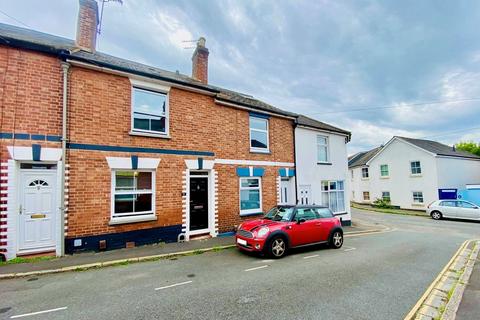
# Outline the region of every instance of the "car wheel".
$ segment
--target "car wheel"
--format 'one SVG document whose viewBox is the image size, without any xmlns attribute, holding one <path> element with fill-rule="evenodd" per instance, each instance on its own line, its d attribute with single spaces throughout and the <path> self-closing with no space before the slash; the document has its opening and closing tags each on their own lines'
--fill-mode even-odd
<svg viewBox="0 0 480 320">
<path fill-rule="evenodd" d="M 442 214 L 438 211 L 434 211 L 430 213 L 432 214 L 431 215 L 432 219 L 437 220 L 443 219 L 442 218 Z"/>
<path fill-rule="evenodd" d="M 272 239 L 269 243 L 267 250 L 268 250 L 268 255 L 273 258 L 277 259 L 281 258 L 286 254 L 287 250 L 287 244 L 284 238 L 280 236 L 277 236 Z"/>
<path fill-rule="evenodd" d="M 332 248 L 337 249 L 341 248 L 343 244 L 343 233 L 340 231 L 335 231 L 332 235 L 330 240 L 330 244 Z"/>
</svg>

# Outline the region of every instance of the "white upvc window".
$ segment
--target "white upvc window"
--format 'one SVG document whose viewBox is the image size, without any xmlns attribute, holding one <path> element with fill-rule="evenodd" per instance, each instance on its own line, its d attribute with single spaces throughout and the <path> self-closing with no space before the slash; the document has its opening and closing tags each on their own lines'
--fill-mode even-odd
<svg viewBox="0 0 480 320">
<path fill-rule="evenodd" d="M 411 170 L 411 174 L 414 175 L 420 175 L 422 173 L 421 166 L 421 162 L 419 161 L 412 161 L 410 162 Z"/>
<path fill-rule="evenodd" d="M 112 220 L 126 218 L 147 217 L 155 215 L 155 171 L 133 170 L 112 170 L 111 210 Z"/>
<path fill-rule="evenodd" d="M 367 191 L 363 191 L 363 199 L 366 201 L 370 201 L 370 193 Z"/>
<path fill-rule="evenodd" d="M 365 167 L 361 169 L 362 171 L 362 178 L 365 179 L 369 178 L 369 168 L 367 167 Z"/>
<path fill-rule="evenodd" d="M 388 164 L 384 164 L 380 165 L 380 171 L 381 177 L 388 177 L 389 175 L 389 169 Z"/>
<path fill-rule="evenodd" d="M 391 198 L 390 193 L 389 191 L 383 191 L 382 194 L 382 200 L 384 201 L 391 202 Z"/>
<path fill-rule="evenodd" d="M 168 91 L 163 92 L 136 86 L 132 86 L 132 102 L 131 125 L 131 129 L 132 133 L 162 136 L 168 136 L 169 132 L 169 114 Z"/>
<path fill-rule="evenodd" d="M 258 152 L 269 153 L 269 122 L 267 118 L 258 117 L 254 116 L 249 116 L 250 146 L 251 152 Z"/>
<path fill-rule="evenodd" d="M 329 141 L 327 136 L 317 135 L 317 162 L 320 163 L 328 163 L 329 161 Z"/>
<path fill-rule="evenodd" d="M 240 215 L 246 215 L 258 213 L 262 213 L 262 202 L 261 181 L 261 177 L 240 177 Z"/>
<path fill-rule="evenodd" d="M 413 194 L 413 203 L 416 204 L 422 204 L 424 203 L 423 192 L 419 191 L 414 191 Z"/>
<path fill-rule="evenodd" d="M 322 205 L 329 207 L 332 211 L 332 212 L 336 213 L 345 212 L 345 198 L 344 181 L 329 181 L 325 180 L 321 182 Z"/>
</svg>

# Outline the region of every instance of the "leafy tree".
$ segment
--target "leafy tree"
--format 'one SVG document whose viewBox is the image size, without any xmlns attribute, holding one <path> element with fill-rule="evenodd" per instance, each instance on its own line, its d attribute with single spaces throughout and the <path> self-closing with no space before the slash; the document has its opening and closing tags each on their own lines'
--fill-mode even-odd
<svg viewBox="0 0 480 320">
<path fill-rule="evenodd" d="M 480 156 L 480 143 L 476 143 L 471 141 L 469 142 L 460 142 L 457 144 L 456 145 L 456 149 L 466 151 Z"/>
</svg>

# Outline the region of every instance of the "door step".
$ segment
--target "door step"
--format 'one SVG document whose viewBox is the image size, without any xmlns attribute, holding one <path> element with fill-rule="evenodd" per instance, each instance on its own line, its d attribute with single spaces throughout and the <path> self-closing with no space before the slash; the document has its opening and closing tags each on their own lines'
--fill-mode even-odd
<svg viewBox="0 0 480 320">
<path fill-rule="evenodd" d="M 189 239 L 192 240 L 204 240 L 212 238 L 212 236 L 208 233 L 204 234 L 202 234 L 190 236 Z"/>
<path fill-rule="evenodd" d="M 52 256 L 54 257 L 56 256 L 56 252 L 54 251 L 45 251 L 47 252 L 29 253 L 17 253 L 17 257 L 28 258 L 44 257 L 48 257 Z"/>
</svg>

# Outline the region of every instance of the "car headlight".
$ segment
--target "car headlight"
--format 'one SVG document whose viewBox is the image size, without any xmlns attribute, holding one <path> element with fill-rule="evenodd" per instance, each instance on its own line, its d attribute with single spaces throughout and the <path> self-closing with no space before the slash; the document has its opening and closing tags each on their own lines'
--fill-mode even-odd
<svg viewBox="0 0 480 320">
<path fill-rule="evenodd" d="M 241 229 L 242 228 L 242 224 L 240 224 L 239 226 L 238 224 L 237 231 Z"/>
<path fill-rule="evenodd" d="M 267 227 L 263 227 L 259 229 L 257 233 L 258 238 L 259 237 L 263 237 L 269 232 L 269 228 Z"/>
</svg>

